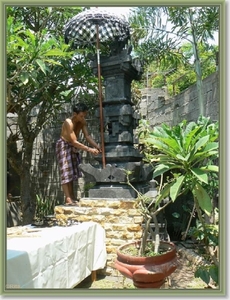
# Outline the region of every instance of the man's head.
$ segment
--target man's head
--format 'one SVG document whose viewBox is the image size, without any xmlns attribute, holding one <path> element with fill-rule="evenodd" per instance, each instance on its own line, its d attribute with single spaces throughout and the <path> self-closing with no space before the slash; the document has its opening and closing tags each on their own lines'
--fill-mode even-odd
<svg viewBox="0 0 230 300">
<path fill-rule="evenodd" d="M 77 104 L 73 106 L 73 112 L 77 113 L 75 114 L 83 113 L 87 113 L 88 111 L 88 106 L 87 108 L 86 104 L 82 103 L 77 103 Z"/>
<path fill-rule="evenodd" d="M 88 111 L 88 107 L 83 103 L 77 103 L 73 108 L 74 118 L 75 122 L 84 122 L 86 116 Z"/>
</svg>

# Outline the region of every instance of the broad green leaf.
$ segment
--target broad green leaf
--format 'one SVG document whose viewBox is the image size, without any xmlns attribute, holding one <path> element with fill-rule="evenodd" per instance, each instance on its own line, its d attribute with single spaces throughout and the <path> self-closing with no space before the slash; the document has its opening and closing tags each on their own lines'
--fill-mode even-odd
<svg viewBox="0 0 230 300">
<path fill-rule="evenodd" d="M 43 55 L 46 56 L 66 56 L 67 55 L 66 52 L 64 52 L 59 49 L 53 49 L 48 51 Z"/>
<path fill-rule="evenodd" d="M 44 74 L 46 75 L 46 67 L 45 63 L 41 60 L 40 59 L 36 59 L 36 61 L 39 66 Z"/>
<path fill-rule="evenodd" d="M 178 219 L 179 217 L 180 219 L 180 214 L 178 212 L 174 212 L 173 214 L 172 212 L 172 216 Z"/>
<path fill-rule="evenodd" d="M 156 199 L 155 206 L 157 207 L 160 202 L 164 199 L 169 196 L 170 190 L 170 188 L 172 184 L 171 183 L 167 183 L 169 184 L 166 184 L 163 188 L 159 193 L 159 194 Z"/>
<path fill-rule="evenodd" d="M 28 29 L 29 30 L 25 30 L 27 31 L 22 33 L 26 34 L 26 36 L 30 38 L 30 43 L 33 44 L 35 43 L 35 35 L 32 31 Z"/>
<path fill-rule="evenodd" d="M 192 168 L 191 171 L 200 181 L 205 183 L 208 184 L 208 178 L 207 173 L 202 170 L 203 169 L 197 168 Z"/>
<path fill-rule="evenodd" d="M 170 156 L 175 157 L 175 152 L 176 152 L 174 148 L 166 144 L 161 140 L 163 139 L 154 138 L 150 137 L 145 140 L 145 144 L 148 145 L 152 145 L 150 146 L 156 149 L 162 153 L 166 154 Z"/>
<path fill-rule="evenodd" d="M 163 152 L 167 151 L 166 152 L 166 154 L 169 150 L 168 144 L 167 146 L 164 142 L 163 142 L 161 138 L 152 137 L 152 136 L 148 138 L 145 141 L 146 144 L 150 145 L 155 148 L 161 150 Z"/>
<path fill-rule="evenodd" d="M 184 157 L 180 154 L 178 154 L 175 156 L 179 159 L 184 160 L 182 161 L 187 161 L 186 157 L 188 156 Z"/>
<path fill-rule="evenodd" d="M 182 151 L 181 150 L 181 149 L 180 145 L 177 140 L 173 137 L 169 136 L 171 137 L 166 138 L 162 138 L 162 141 L 172 149 L 176 152 Z"/>
<path fill-rule="evenodd" d="M 189 161 L 189 159 L 191 155 L 192 154 L 194 153 L 190 152 L 186 155 L 185 160 L 188 161 Z"/>
<path fill-rule="evenodd" d="M 29 47 L 28 43 L 27 43 L 22 39 L 18 36 L 16 38 L 17 42 L 17 46 L 19 46 L 23 49 L 27 49 Z"/>
<path fill-rule="evenodd" d="M 207 143 L 209 139 L 209 135 L 208 135 L 206 136 L 205 136 L 199 139 L 199 140 L 195 145 L 195 149 L 196 151 L 200 149 Z"/>
<path fill-rule="evenodd" d="M 61 95 L 68 96 L 69 94 L 70 92 L 71 94 L 71 90 L 66 90 L 68 91 L 64 91 L 59 94 Z"/>
<path fill-rule="evenodd" d="M 203 161 L 207 158 L 212 158 L 210 157 L 217 158 L 219 153 L 217 152 L 219 151 L 215 151 L 214 149 L 214 151 L 198 152 L 194 155 L 191 161 L 194 163 L 195 161 L 196 163 L 196 164 L 201 161 L 203 163 L 205 162 Z"/>
<path fill-rule="evenodd" d="M 200 208 L 209 216 L 210 216 L 212 209 L 212 205 L 211 200 L 208 194 L 204 188 L 198 183 L 197 182 L 193 190 L 192 189 L 193 196 L 197 198 Z"/>
<path fill-rule="evenodd" d="M 219 167 L 214 165 L 207 165 L 209 166 L 201 167 L 200 169 L 207 172 L 219 172 Z"/>
<path fill-rule="evenodd" d="M 218 149 L 219 145 L 219 143 L 217 142 L 212 142 L 208 143 L 202 151 L 202 152 L 216 150 L 214 149 Z"/>
<path fill-rule="evenodd" d="M 209 284 L 210 280 L 210 276 L 207 270 L 203 268 L 202 269 L 198 269 L 194 274 L 196 278 L 200 278 L 207 284 Z"/>
<path fill-rule="evenodd" d="M 45 59 L 44 61 L 48 63 L 56 65 L 63 66 L 61 63 L 52 59 Z"/>
<path fill-rule="evenodd" d="M 156 166 L 158 167 L 154 170 L 153 177 L 154 178 L 164 173 L 169 170 L 169 166 L 162 164 L 158 165 L 160 166 Z"/>
<path fill-rule="evenodd" d="M 19 77 L 20 77 L 20 79 L 25 86 L 27 84 L 29 80 L 29 76 L 28 73 L 24 72 L 22 72 Z"/>
<path fill-rule="evenodd" d="M 185 177 L 186 176 L 182 175 L 181 176 L 180 175 L 172 185 L 170 189 L 170 196 L 173 202 L 175 201 L 178 196 L 178 195 L 180 192 L 183 182 L 185 178 Z"/>
<path fill-rule="evenodd" d="M 209 270 L 209 273 L 211 277 L 217 284 L 219 283 L 218 268 L 217 266 L 211 266 Z"/>
<path fill-rule="evenodd" d="M 165 162 L 159 164 L 154 171 L 153 175 L 153 179 L 154 178 L 170 170 L 176 169 L 180 169 L 182 166 L 182 165 L 177 163 L 177 162 L 172 161 L 167 163 L 167 159 Z"/>
<path fill-rule="evenodd" d="M 190 122 L 187 126 L 184 132 L 185 143 L 184 146 L 187 152 L 188 150 L 189 149 L 191 145 L 194 145 L 194 139 L 196 142 L 195 136 L 198 130 L 199 130 L 199 126 L 194 122 Z"/>
</svg>

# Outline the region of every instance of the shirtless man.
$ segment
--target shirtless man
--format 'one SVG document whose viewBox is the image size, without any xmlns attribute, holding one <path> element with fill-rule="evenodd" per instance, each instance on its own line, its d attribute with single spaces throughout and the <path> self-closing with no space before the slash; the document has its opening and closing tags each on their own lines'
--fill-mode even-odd
<svg viewBox="0 0 230 300">
<path fill-rule="evenodd" d="M 62 188 L 64 192 L 65 196 L 65 203 L 68 205 L 77 205 L 77 200 L 74 195 L 73 182 L 79 179 L 78 178 L 83 176 L 82 175 L 78 167 L 81 162 L 81 158 L 78 150 L 81 150 L 89 152 L 94 155 L 98 155 L 101 151 L 100 147 L 92 138 L 88 132 L 85 118 L 88 110 L 87 106 L 83 103 L 79 103 L 73 107 L 73 113 L 72 117 L 66 119 L 63 124 L 62 127 L 60 139 L 56 143 L 56 151 L 60 172 Z M 81 131 L 83 133 L 86 140 L 93 148 L 87 146 L 79 142 L 78 138 Z"/>
</svg>

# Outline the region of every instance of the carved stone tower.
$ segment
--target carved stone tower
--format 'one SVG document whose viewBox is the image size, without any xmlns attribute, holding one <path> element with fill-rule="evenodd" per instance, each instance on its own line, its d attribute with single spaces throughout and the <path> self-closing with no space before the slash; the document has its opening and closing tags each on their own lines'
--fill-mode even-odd
<svg viewBox="0 0 230 300">
<path fill-rule="evenodd" d="M 117 16 L 96 10 L 94 11 L 86 11 L 76 16 L 66 25 L 65 36 L 67 42 L 71 40 L 75 47 L 86 46 L 89 41 L 86 37 L 90 37 L 92 42 L 92 33 L 96 25 L 101 30 L 96 33 L 100 38 L 101 42 L 109 47 L 110 51 L 108 55 L 100 57 L 100 71 L 103 79 L 105 90 L 105 96 L 102 104 L 103 108 L 103 127 L 104 152 L 106 164 L 104 168 L 101 167 L 102 163 L 102 154 L 94 158 L 99 162 L 99 167 L 88 164 L 81 164 L 80 167 L 87 181 L 95 182 L 95 186 L 89 190 L 89 197 L 94 198 L 131 198 L 136 197 L 136 192 L 127 183 L 127 175 L 126 171 L 129 171 L 129 179 L 133 186 L 139 191 L 145 193 L 149 188 L 147 183 L 150 179 L 150 168 L 142 163 L 142 156 L 134 143 L 134 131 L 138 123 L 139 118 L 133 107 L 134 106 L 131 99 L 131 81 L 141 79 L 142 71 L 139 61 L 133 59 L 130 53 L 132 48 L 128 43 L 130 36 L 128 23 Z M 91 66 L 95 75 L 98 74 L 98 55 L 93 58 Z M 96 116 L 100 121 L 101 116 L 98 109 Z M 84 35 L 81 40 L 80 34 Z"/>
</svg>

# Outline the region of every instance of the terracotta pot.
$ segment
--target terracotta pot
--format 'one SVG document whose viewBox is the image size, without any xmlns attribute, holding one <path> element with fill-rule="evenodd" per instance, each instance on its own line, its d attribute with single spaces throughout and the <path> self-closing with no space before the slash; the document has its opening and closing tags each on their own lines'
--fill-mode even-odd
<svg viewBox="0 0 230 300">
<path fill-rule="evenodd" d="M 131 246 L 139 246 L 141 241 L 129 243 L 119 247 L 117 251 L 117 258 L 115 262 L 115 268 L 123 275 L 133 280 L 134 286 L 138 288 L 159 288 L 165 283 L 165 278 L 175 271 L 177 267 L 176 247 L 173 243 L 160 241 L 160 248 L 168 249 L 166 253 L 151 257 L 137 257 L 129 255 L 122 253 L 122 250 Z"/>
</svg>

